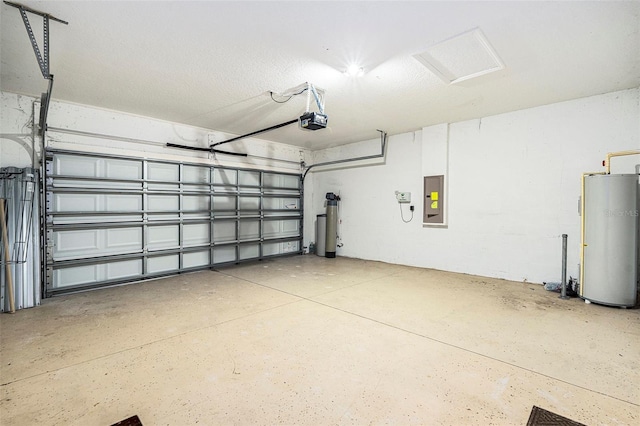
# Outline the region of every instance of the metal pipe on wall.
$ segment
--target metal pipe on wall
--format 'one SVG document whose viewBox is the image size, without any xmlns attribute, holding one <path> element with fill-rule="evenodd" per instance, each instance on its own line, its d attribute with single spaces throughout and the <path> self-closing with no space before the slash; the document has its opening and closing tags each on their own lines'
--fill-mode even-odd
<svg viewBox="0 0 640 426">
<path fill-rule="evenodd" d="M 625 150 L 627 151 L 612 152 L 607 154 L 605 162 L 606 171 L 605 172 L 606 174 L 610 174 L 610 164 L 611 158 L 615 157 L 633 155 L 638 155 L 640 154 L 640 150 Z"/>
<path fill-rule="evenodd" d="M 381 130 L 377 130 L 381 135 L 381 153 L 367 156 L 356 157 L 352 158 L 330 161 L 315 164 L 308 166 L 302 177 L 303 184 L 305 178 L 307 174 L 312 168 L 316 167 L 332 165 L 364 160 L 374 159 L 379 158 L 383 158 L 386 153 L 387 133 Z"/>
<path fill-rule="evenodd" d="M 561 294 L 558 298 L 565 299 L 571 299 L 566 295 L 567 279 L 567 242 L 568 234 L 562 234 L 562 269 L 561 290 Z"/>
</svg>

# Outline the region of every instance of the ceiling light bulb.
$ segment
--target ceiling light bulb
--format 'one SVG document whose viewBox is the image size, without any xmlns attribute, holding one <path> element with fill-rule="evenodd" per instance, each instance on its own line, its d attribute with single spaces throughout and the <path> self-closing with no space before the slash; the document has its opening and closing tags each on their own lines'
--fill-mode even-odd
<svg viewBox="0 0 640 426">
<path fill-rule="evenodd" d="M 363 75 L 364 71 L 363 68 L 355 64 L 351 64 L 347 69 L 345 73 L 347 75 L 351 77 L 355 77 Z"/>
</svg>

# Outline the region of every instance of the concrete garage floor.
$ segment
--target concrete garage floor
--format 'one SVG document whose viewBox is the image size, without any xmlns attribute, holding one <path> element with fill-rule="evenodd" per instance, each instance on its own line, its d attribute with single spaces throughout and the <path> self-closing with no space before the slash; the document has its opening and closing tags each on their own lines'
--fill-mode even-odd
<svg viewBox="0 0 640 426">
<path fill-rule="evenodd" d="M 587 305 L 578 299 L 562 301 L 541 286 L 346 258 L 326 259 L 313 256 L 296 256 L 49 299 L 38 308 L 1 315 L 1 425 L 109 425 L 137 413 L 144 425 L 363 424 L 487 425 L 494 424 L 525 425 L 533 404 L 588 425 L 640 425 L 640 311 Z"/>
</svg>

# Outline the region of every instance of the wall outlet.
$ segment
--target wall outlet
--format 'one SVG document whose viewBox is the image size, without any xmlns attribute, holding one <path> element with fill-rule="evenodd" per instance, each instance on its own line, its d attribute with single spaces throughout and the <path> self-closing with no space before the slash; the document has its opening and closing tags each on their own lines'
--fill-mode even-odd
<svg viewBox="0 0 640 426">
<path fill-rule="evenodd" d="M 395 191 L 396 198 L 399 203 L 410 203 L 411 201 L 411 194 L 412 193 L 408 192 Z"/>
</svg>

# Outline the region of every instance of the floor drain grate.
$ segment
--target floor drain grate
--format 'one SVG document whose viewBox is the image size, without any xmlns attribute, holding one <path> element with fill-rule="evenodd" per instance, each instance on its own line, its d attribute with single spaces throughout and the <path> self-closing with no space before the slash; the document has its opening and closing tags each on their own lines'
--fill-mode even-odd
<svg viewBox="0 0 640 426">
<path fill-rule="evenodd" d="M 138 416 L 136 415 L 133 416 L 118 422 L 112 425 L 113 426 L 143 426 L 143 425 Z"/>
<path fill-rule="evenodd" d="M 546 410 L 536 406 L 533 406 L 530 416 L 527 423 L 527 426 L 585 426 L 584 424 L 580 423 Z"/>
</svg>

